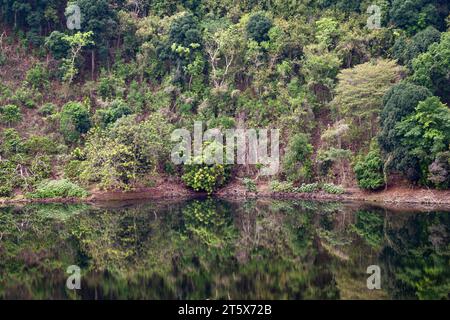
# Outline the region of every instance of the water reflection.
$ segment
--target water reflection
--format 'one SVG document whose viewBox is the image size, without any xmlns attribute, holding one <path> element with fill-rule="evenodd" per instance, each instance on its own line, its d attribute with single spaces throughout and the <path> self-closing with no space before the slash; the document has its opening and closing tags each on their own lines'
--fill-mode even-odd
<svg viewBox="0 0 450 320">
<path fill-rule="evenodd" d="M 415 213 L 409 212 L 393 212 L 383 209 L 352 204 L 265 200 L 241 202 L 230 202 L 209 198 L 176 203 L 171 202 L 122 204 L 111 206 L 68 205 L 54 204 L 0 208 L 0 298 L 9 299 L 316 299 L 448 299 L 450 295 L 450 217 L 448 212 Z M 69 265 L 78 265 L 82 271 L 82 289 L 77 291 L 68 290 L 64 285 L 68 276 L 65 271 Z M 382 290 L 368 290 L 366 286 L 366 268 L 370 265 L 380 265 L 382 272 Z"/>
</svg>

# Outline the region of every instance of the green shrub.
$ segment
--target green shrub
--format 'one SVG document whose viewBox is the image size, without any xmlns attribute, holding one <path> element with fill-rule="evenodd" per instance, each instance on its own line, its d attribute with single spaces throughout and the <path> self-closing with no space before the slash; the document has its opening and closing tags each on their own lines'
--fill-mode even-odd
<svg viewBox="0 0 450 320">
<path fill-rule="evenodd" d="M 269 187 L 272 192 L 291 192 L 294 190 L 292 182 L 281 182 L 277 180 L 275 180 L 270 182 Z"/>
<path fill-rule="evenodd" d="M 27 84 L 31 86 L 34 89 L 43 89 L 48 87 L 49 83 L 49 75 L 48 70 L 45 69 L 41 64 L 37 64 L 28 71 L 26 75 L 26 80 Z"/>
<path fill-rule="evenodd" d="M 31 136 L 31 137 L 27 139 L 24 143 L 24 147 L 28 154 L 34 155 L 37 154 L 41 153 L 46 154 L 56 154 L 58 150 L 58 147 L 55 142 L 51 139 L 47 137 L 43 136 Z"/>
<path fill-rule="evenodd" d="M 108 108 L 104 109 L 99 109 L 96 113 L 96 117 L 100 123 L 101 127 L 105 127 L 115 122 L 122 117 L 128 115 L 132 114 L 132 110 L 122 99 L 117 99 L 112 102 Z"/>
<path fill-rule="evenodd" d="M 25 87 L 24 87 L 17 89 L 13 97 L 12 96 L 12 101 L 17 104 L 29 109 L 32 109 L 36 107 L 36 102 L 34 101 L 40 98 L 41 98 L 41 94 L 37 92 L 35 92 Z"/>
<path fill-rule="evenodd" d="M 249 178 L 244 178 L 243 181 L 243 183 L 245 187 L 248 192 L 257 192 L 257 189 L 256 184 L 254 180 Z"/>
<path fill-rule="evenodd" d="M 103 100 L 112 99 L 115 97 L 121 97 L 124 90 L 125 85 L 122 79 L 119 78 L 113 75 L 105 75 L 107 76 L 102 76 L 99 80 L 99 81 L 97 89 L 98 94 L 102 97 Z"/>
<path fill-rule="evenodd" d="M 70 102 L 63 106 L 61 113 L 60 124 L 60 130 L 63 135 L 66 142 L 73 143 L 77 142 L 82 134 L 86 133 L 90 128 L 91 125 L 89 112 L 87 107 L 83 104 L 78 102 Z"/>
<path fill-rule="evenodd" d="M 251 16 L 247 25 L 246 29 L 248 37 L 258 42 L 266 41 L 269 39 L 268 34 L 269 31 L 272 26 L 271 20 L 262 12 L 258 12 Z"/>
<path fill-rule="evenodd" d="M 80 176 L 84 169 L 82 165 L 84 161 L 76 160 L 71 160 L 65 165 L 64 170 L 64 177 L 69 179 L 73 181 L 75 181 L 79 180 Z"/>
<path fill-rule="evenodd" d="M 49 116 L 53 114 L 54 114 L 57 109 L 56 105 L 55 105 L 52 103 L 46 103 L 39 108 L 38 113 L 39 114 L 42 116 Z"/>
<path fill-rule="evenodd" d="M 0 197 L 8 197 L 12 194 L 14 185 L 13 180 L 14 180 L 16 165 L 10 161 L 4 160 L 0 160 Z"/>
<path fill-rule="evenodd" d="M 295 189 L 295 192 L 304 193 L 311 193 L 316 192 L 320 189 L 318 183 L 313 183 L 309 184 L 303 184 L 299 187 Z"/>
<path fill-rule="evenodd" d="M 313 152 L 313 146 L 309 142 L 308 136 L 302 133 L 298 133 L 300 134 L 296 134 L 290 138 L 287 150 L 285 156 L 283 164 L 283 168 L 289 181 L 294 181 L 311 178 L 312 164 L 310 158 Z"/>
<path fill-rule="evenodd" d="M 41 182 L 36 188 L 35 192 L 26 195 L 30 198 L 80 198 L 88 196 L 88 192 L 79 186 L 65 179 L 60 180 L 50 180 Z"/>
<path fill-rule="evenodd" d="M 0 107 L 0 122 L 9 126 L 10 126 L 19 122 L 22 120 L 22 116 L 20 108 L 18 106 L 9 104 L 11 105 L 7 105 Z"/>
<path fill-rule="evenodd" d="M 333 184 L 327 183 L 322 185 L 322 190 L 327 193 L 330 194 L 342 194 L 346 191 L 340 186 L 335 185 Z"/>
<path fill-rule="evenodd" d="M 11 186 L 6 184 L 2 184 L 1 186 L 0 184 L 0 197 L 7 197 L 11 196 L 13 190 Z"/>
<path fill-rule="evenodd" d="M 0 137 L 0 153 L 5 156 L 13 155 L 24 151 L 24 147 L 23 142 L 17 130 L 13 129 L 6 129 L 1 132 Z"/>
<path fill-rule="evenodd" d="M 187 186 L 190 187 L 196 191 L 204 191 L 210 194 L 225 184 L 229 176 L 229 166 L 218 163 L 212 159 L 206 158 L 210 155 L 215 155 L 218 149 L 223 149 L 220 151 L 224 152 L 224 146 L 216 142 L 212 142 L 208 141 L 203 144 L 203 154 L 200 156 L 192 158 L 184 165 L 184 172 L 182 179 Z"/>
<path fill-rule="evenodd" d="M 190 187 L 196 191 L 204 191 L 210 194 L 214 192 L 217 188 L 221 186 L 225 183 L 227 179 L 226 172 L 224 165 L 220 164 L 209 165 L 203 164 L 189 164 L 184 166 L 184 173 L 182 179 L 187 186 Z"/>
<path fill-rule="evenodd" d="M 359 187 L 363 189 L 372 190 L 376 190 L 382 188 L 385 184 L 383 171 L 383 167 L 384 163 L 381 157 L 380 151 L 378 145 L 374 144 L 371 147 L 371 151 L 363 158 L 359 158 L 354 167 L 354 170 Z"/>
</svg>

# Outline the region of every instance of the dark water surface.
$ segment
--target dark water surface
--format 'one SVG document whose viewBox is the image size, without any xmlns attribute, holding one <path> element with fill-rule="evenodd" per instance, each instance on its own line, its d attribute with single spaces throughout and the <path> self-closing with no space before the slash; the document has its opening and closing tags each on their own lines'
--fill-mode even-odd
<svg viewBox="0 0 450 320">
<path fill-rule="evenodd" d="M 325 203 L 277 200 L 230 202 L 214 199 L 198 199 L 182 202 L 115 203 L 101 206 L 50 204 L 0 208 L 0 299 L 446 299 L 450 298 L 450 212 L 423 212 L 393 211 L 359 204 Z M 67 268 L 72 265 L 80 266 L 81 274 L 81 290 L 69 290 L 66 286 Z M 378 265 L 381 271 L 381 290 L 368 290 L 367 285 L 367 266 Z"/>
</svg>

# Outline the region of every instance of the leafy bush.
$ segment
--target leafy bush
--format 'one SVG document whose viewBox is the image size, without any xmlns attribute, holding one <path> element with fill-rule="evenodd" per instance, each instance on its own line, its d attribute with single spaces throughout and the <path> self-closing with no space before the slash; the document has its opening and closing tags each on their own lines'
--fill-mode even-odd
<svg viewBox="0 0 450 320">
<path fill-rule="evenodd" d="M 21 111 L 20 108 L 15 105 L 7 105 L 0 107 L 0 122 L 9 126 L 10 126 L 17 123 L 21 121 L 22 117 Z"/>
<path fill-rule="evenodd" d="M 121 97 L 124 90 L 125 84 L 123 80 L 113 75 L 104 75 L 106 76 L 103 76 L 99 79 L 99 83 L 97 89 L 98 94 L 102 97 L 103 100 L 112 99 L 115 97 Z"/>
<path fill-rule="evenodd" d="M 307 135 L 300 133 L 291 137 L 286 153 L 283 164 L 283 168 L 289 181 L 296 181 L 302 179 L 306 179 L 310 178 L 312 169 L 312 164 L 310 158 L 313 152 L 313 146 L 309 142 Z"/>
<path fill-rule="evenodd" d="M 42 95 L 39 92 L 31 90 L 26 87 L 23 87 L 16 90 L 14 95 L 12 98 L 13 103 L 15 103 L 29 109 L 32 109 L 36 107 L 36 103 L 35 100 L 40 99 Z"/>
<path fill-rule="evenodd" d="M 373 144 L 370 151 L 364 158 L 360 158 L 356 163 L 354 170 L 358 184 L 362 189 L 375 190 L 382 188 L 385 185 L 383 169 L 384 163 L 382 159 L 378 145 Z"/>
<path fill-rule="evenodd" d="M 49 116 L 53 114 L 57 109 L 56 105 L 55 105 L 52 103 L 46 103 L 39 108 L 38 113 L 39 114 L 42 116 Z"/>
<path fill-rule="evenodd" d="M 342 194 L 346 191 L 341 186 L 337 186 L 333 184 L 332 184 L 327 183 L 322 185 L 322 190 L 327 193 L 332 194 Z"/>
<path fill-rule="evenodd" d="M 190 187 L 196 191 L 204 191 L 210 194 L 214 192 L 218 188 L 224 185 L 228 178 L 229 174 L 229 166 L 228 166 L 216 161 L 213 157 L 218 150 L 224 152 L 224 146 L 216 142 L 210 142 L 208 141 L 203 144 L 203 154 L 200 156 L 190 158 L 183 167 L 184 172 L 182 179 L 187 186 Z"/>
<path fill-rule="evenodd" d="M 97 128 L 89 133 L 86 140 L 86 147 L 81 153 L 77 151 L 78 155 L 73 154 L 74 158 L 81 160 L 86 159 L 80 179 L 90 182 L 99 182 L 101 187 L 105 189 L 125 189 L 130 188 L 130 184 L 159 169 L 169 160 L 171 147 L 170 138 L 172 127 L 167 121 L 162 114 L 153 114 L 145 121 L 139 123 L 135 115 L 125 116 L 103 130 Z"/>
<path fill-rule="evenodd" d="M 281 182 L 277 180 L 275 180 L 270 182 L 269 187 L 272 192 L 291 192 L 294 190 L 292 182 Z"/>
<path fill-rule="evenodd" d="M 88 192 L 79 186 L 65 179 L 60 180 L 54 180 L 44 181 L 37 186 L 35 192 L 26 195 L 30 198 L 41 198 L 39 199 L 48 198 L 80 198 L 88 196 Z"/>
<path fill-rule="evenodd" d="M 23 142 L 17 130 L 13 129 L 6 129 L 1 132 L 0 137 L 0 153 L 5 156 L 13 155 L 17 153 L 20 153 L 24 151 L 24 147 Z"/>
<path fill-rule="evenodd" d="M 49 83 L 49 75 L 48 70 L 45 69 L 41 64 L 37 64 L 28 71 L 26 75 L 26 80 L 27 84 L 31 86 L 34 89 L 43 89 L 48 87 Z"/>
<path fill-rule="evenodd" d="M 40 153 L 49 154 L 56 154 L 57 152 L 57 146 L 55 142 L 51 139 L 47 137 L 43 136 L 31 136 L 31 137 L 27 139 L 24 143 L 24 147 L 27 153 L 32 155 Z"/>
<path fill-rule="evenodd" d="M 64 168 L 64 177 L 69 179 L 73 181 L 77 181 L 80 177 L 80 176 L 83 171 L 83 161 L 77 160 L 72 160 L 67 163 L 66 164 Z"/>
<path fill-rule="evenodd" d="M 91 125 L 89 113 L 88 108 L 84 104 L 77 102 L 70 102 L 63 106 L 61 113 L 60 124 L 60 130 L 64 137 L 67 142 L 72 143 L 76 142 L 80 137 L 80 135 L 86 133 L 89 129 Z"/>
<path fill-rule="evenodd" d="M 224 165 L 220 164 L 211 165 L 201 164 L 192 164 L 184 166 L 184 174 L 182 178 L 185 184 L 190 187 L 196 191 L 204 191 L 209 194 L 213 193 L 216 189 L 224 184 L 226 180 L 226 176 L 225 169 Z"/>
<path fill-rule="evenodd" d="M 299 187 L 295 189 L 295 192 L 304 193 L 311 193 L 316 192 L 320 189 L 318 183 L 313 183 L 309 184 L 303 184 Z"/>
<path fill-rule="evenodd" d="M 254 180 L 249 178 L 244 178 L 243 181 L 243 183 L 245 187 L 248 192 L 257 192 L 257 189 L 256 184 Z"/>
<path fill-rule="evenodd" d="M 16 168 L 14 164 L 10 161 L 4 160 L 0 160 L 0 197 L 8 197 L 12 194 L 14 185 L 13 184 L 13 177 L 15 174 L 15 170 Z"/>
<path fill-rule="evenodd" d="M 428 181 L 436 187 L 440 189 L 446 189 L 450 187 L 450 151 L 442 152 L 438 154 L 432 164 L 429 165 L 428 170 Z"/>
<path fill-rule="evenodd" d="M 96 117 L 100 123 L 103 128 L 115 122 L 123 116 L 132 114 L 132 110 L 124 101 L 120 99 L 115 99 L 110 105 L 107 109 L 99 109 L 96 113 Z"/>
<path fill-rule="evenodd" d="M 246 29 L 248 37 L 258 42 L 266 41 L 269 39 L 268 34 L 269 31 L 272 26 L 271 20 L 262 12 L 258 12 L 251 16 L 247 25 Z"/>
</svg>

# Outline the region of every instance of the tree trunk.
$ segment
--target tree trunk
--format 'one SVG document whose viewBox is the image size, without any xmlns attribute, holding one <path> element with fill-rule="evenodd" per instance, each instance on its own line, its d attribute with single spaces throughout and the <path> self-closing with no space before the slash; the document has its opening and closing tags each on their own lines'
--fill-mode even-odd
<svg viewBox="0 0 450 320">
<path fill-rule="evenodd" d="M 91 51 L 91 78 L 93 82 L 94 80 L 95 64 L 95 53 L 93 48 Z"/>
</svg>

